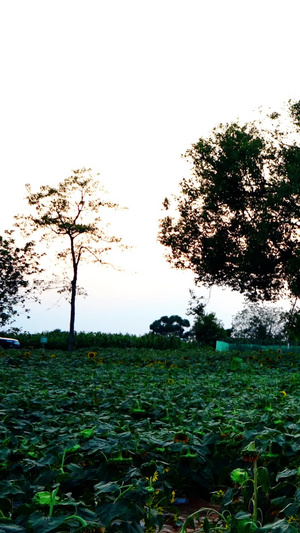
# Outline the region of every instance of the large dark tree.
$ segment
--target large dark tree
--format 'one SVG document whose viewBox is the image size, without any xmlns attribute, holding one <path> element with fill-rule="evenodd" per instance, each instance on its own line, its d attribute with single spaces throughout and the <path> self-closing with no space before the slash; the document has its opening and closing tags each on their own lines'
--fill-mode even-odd
<svg viewBox="0 0 300 533">
<path fill-rule="evenodd" d="M 18 225 L 27 226 L 27 230 L 38 231 L 40 239 L 53 246 L 53 253 L 47 255 L 51 262 L 56 255 L 61 264 L 70 267 L 70 275 L 59 292 L 66 292 L 70 300 L 69 350 L 72 350 L 74 342 L 75 314 L 76 297 L 78 293 L 78 282 L 79 266 L 85 258 L 102 265 L 109 264 L 106 259 L 107 255 L 115 245 L 122 249 L 126 248 L 118 237 L 107 233 L 105 218 L 105 211 L 120 208 L 117 204 L 107 200 L 104 191 L 90 169 L 83 169 L 74 170 L 71 175 L 55 187 L 47 185 L 41 187 L 37 193 L 32 193 L 30 185 L 27 185 L 27 200 L 32 209 L 32 213 L 27 216 L 18 218 Z"/>
<path fill-rule="evenodd" d="M 167 211 L 166 215 L 160 222 L 159 241 L 169 249 L 168 259 L 172 266 L 183 269 L 191 269 L 195 274 L 196 282 L 209 286 L 214 284 L 228 287 L 242 293 L 252 301 L 273 300 L 285 295 L 300 297 L 300 146 L 299 142 L 300 122 L 300 103 L 289 103 L 289 131 L 279 128 L 285 123 L 278 113 L 271 113 L 263 123 L 229 124 L 218 126 L 207 139 L 202 138 L 186 152 L 185 157 L 192 162 L 192 177 L 181 181 L 181 192 L 175 199 L 176 212 L 172 212 L 172 203 L 166 198 L 163 205 Z"/>
<path fill-rule="evenodd" d="M 38 260 L 38 256 L 35 251 L 33 242 L 29 241 L 22 246 L 18 246 L 15 241 L 12 231 L 8 231 L 2 236 L 0 236 L 0 325 L 3 326 L 13 321 L 18 312 L 18 308 L 25 308 L 25 303 L 27 299 L 33 296 L 36 282 L 33 279 L 40 270 Z"/>
</svg>

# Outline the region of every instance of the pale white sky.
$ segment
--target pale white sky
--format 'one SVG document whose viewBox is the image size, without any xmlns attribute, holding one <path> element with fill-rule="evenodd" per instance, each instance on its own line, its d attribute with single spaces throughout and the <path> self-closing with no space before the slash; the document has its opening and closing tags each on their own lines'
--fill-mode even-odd
<svg viewBox="0 0 300 533">
<path fill-rule="evenodd" d="M 206 135 L 218 122 L 250 118 L 252 111 L 262 105 L 277 109 L 290 98 L 299 100 L 299 0 L 158 0 L 25 0 L 2 0 L 0 4 L 1 79 L 0 120 L 2 197 L 0 217 L 0 231 L 10 228 L 14 215 L 25 210 L 25 183 L 30 183 L 34 192 L 41 184 L 59 183 L 74 169 L 86 166 L 98 172 L 112 199 L 128 207 L 119 226 L 125 242 L 135 246 L 132 252 L 121 255 L 118 262 L 127 270 L 121 272 L 89 266 L 81 270 L 80 282 L 88 291 L 88 299 L 78 298 L 76 330 L 132 333 L 141 334 L 147 332 L 152 321 L 166 314 L 185 314 L 193 281 L 191 273 L 171 270 L 164 258 L 164 249 L 156 242 L 162 200 L 176 191 L 179 181 L 191 170 L 180 156 L 201 136 Z M 41 306 L 33 306 L 30 321 L 21 315 L 14 325 L 31 332 L 68 328 L 70 306 L 62 301 L 56 306 L 56 296 L 44 294 Z M 212 289 L 208 307 L 230 328 L 231 318 L 242 306 L 242 297 L 227 291 Z M 49 253 L 49 270 L 53 262 L 50 248 Z"/>
</svg>

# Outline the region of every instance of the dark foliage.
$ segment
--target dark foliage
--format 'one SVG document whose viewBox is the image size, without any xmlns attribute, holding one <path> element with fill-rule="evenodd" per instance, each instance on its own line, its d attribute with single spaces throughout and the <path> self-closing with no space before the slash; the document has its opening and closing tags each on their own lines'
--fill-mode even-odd
<svg viewBox="0 0 300 533">
<path fill-rule="evenodd" d="M 28 242 L 22 247 L 17 246 L 13 237 L 13 232 L 6 231 L 4 236 L 0 236 L 0 325 L 3 326 L 12 321 L 17 313 L 16 306 L 24 307 L 25 301 L 28 297 L 33 295 L 35 286 L 34 282 L 30 282 L 30 278 L 38 272 L 40 272 L 37 261 L 37 255 L 34 250 L 34 246 L 33 242 Z"/>
<path fill-rule="evenodd" d="M 300 262 L 299 243 L 300 211 L 300 145 L 293 139 L 299 137 L 299 104 L 289 105 L 290 116 L 293 121 L 292 133 L 281 132 L 280 117 L 276 112 L 268 117 L 270 123 L 265 130 L 260 124 L 250 123 L 242 126 L 237 123 L 222 125 L 215 129 L 208 139 L 201 138 L 186 153 L 185 157 L 192 162 L 193 176 L 181 182 L 181 193 L 176 199 L 177 216 L 169 215 L 171 204 L 167 198 L 163 204 L 168 213 L 160 222 L 159 241 L 169 249 L 168 261 L 176 268 L 193 270 L 197 282 L 210 286 L 214 284 L 231 288 L 245 294 L 251 300 L 274 300 L 285 294 L 296 297 L 300 297 Z"/>
<path fill-rule="evenodd" d="M 281 344 L 286 342 L 286 324 L 287 318 L 281 309 L 264 305 L 254 304 L 250 304 L 243 309 L 233 317 L 232 337 L 240 339 L 244 339 L 251 343 L 262 344 Z"/>
<path fill-rule="evenodd" d="M 168 316 L 164 316 L 159 319 L 155 321 L 150 325 L 150 329 L 153 333 L 166 336 L 174 336 L 183 338 L 186 337 L 186 332 L 185 328 L 191 327 L 188 319 L 184 319 L 177 315 L 173 315 L 169 317 Z"/>
<path fill-rule="evenodd" d="M 176 348 L 192 347 L 193 343 L 187 343 L 176 336 L 172 336 L 154 335 L 151 333 L 140 336 L 125 334 L 112 334 L 97 332 L 75 332 L 74 339 L 74 345 L 76 349 L 84 348 L 93 349 L 106 348 L 110 347 L 115 348 L 145 348 L 162 350 Z M 13 330 L 0 332 L 0 336 L 9 336 L 18 338 L 23 348 L 41 348 L 41 338 L 46 336 L 47 342 L 44 347 L 48 350 L 53 350 L 57 349 L 64 350 L 68 350 L 68 339 L 69 333 L 65 331 L 57 330 L 32 334 L 27 332 L 21 332 L 16 329 L 11 329 Z"/>
</svg>

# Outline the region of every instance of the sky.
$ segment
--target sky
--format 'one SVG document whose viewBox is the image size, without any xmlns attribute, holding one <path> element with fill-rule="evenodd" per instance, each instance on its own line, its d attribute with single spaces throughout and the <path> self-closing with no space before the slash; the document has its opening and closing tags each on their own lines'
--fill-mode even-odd
<svg viewBox="0 0 300 533">
<path fill-rule="evenodd" d="M 0 216 L 0 232 L 12 228 L 15 215 L 26 211 L 25 184 L 30 183 L 34 192 L 42 185 L 55 185 L 70 175 L 72 169 L 86 167 L 100 173 L 100 180 L 113 200 L 129 208 L 113 219 L 113 228 L 132 249 L 114 258 L 123 271 L 86 264 L 79 273 L 79 282 L 88 292 L 87 298 L 77 298 L 76 330 L 139 334 L 147 333 L 152 322 L 164 315 L 178 314 L 185 317 L 190 289 L 195 289 L 191 272 L 172 270 L 164 258 L 165 250 L 157 241 L 158 221 L 163 215 L 162 200 L 177 192 L 179 182 L 192 171 L 182 156 L 191 145 L 221 122 L 252 119 L 260 106 L 277 110 L 290 99 L 300 100 L 299 50 L 300 44 L 298 25 L 300 5 L 298 0 L 184 0 L 25 0 L 4 1 L 0 2 L 1 83 L 0 88 L 0 121 L 2 198 Z M 30 320 L 22 311 L 13 325 L 29 332 L 49 331 L 58 328 L 67 331 L 69 323 L 69 304 L 52 291 L 41 295 L 41 303 L 31 305 Z M 215 312 L 226 328 L 230 327 L 232 317 L 244 306 L 241 295 L 214 286 L 211 290 L 198 287 L 196 293 L 204 296 L 208 312 Z M 52 272 L 54 247 L 47 249 L 47 271 Z"/>
</svg>

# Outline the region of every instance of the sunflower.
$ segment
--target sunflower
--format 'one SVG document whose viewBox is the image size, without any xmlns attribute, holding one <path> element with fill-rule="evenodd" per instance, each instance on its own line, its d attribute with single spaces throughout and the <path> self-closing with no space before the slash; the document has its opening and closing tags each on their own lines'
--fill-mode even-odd
<svg viewBox="0 0 300 533">
<path fill-rule="evenodd" d="M 159 476 L 158 471 L 155 471 L 152 477 L 152 481 L 153 483 L 157 481 Z"/>
<path fill-rule="evenodd" d="M 247 451 L 249 452 L 245 453 L 245 451 L 242 456 L 242 459 L 246 462 L 253 463 L 258 460 L 259 456 L 257 453 Z"/>
<path fill-rule="evenodd" d="M 258 460 L 259 456 L 259 452 L 256 447 L 255 445 L 255 441 L 251 441 L 242 451 L 242 459 L 246 462 L 253 463 Z"/>
<path fill-rule="evenodd" d="M 95 352 L 89 352 L 87 356 L 89 359 L 95 359 L 97 355 L 97 353 Z"/>
<path fill-rule="evenodd" d="M 189 441 L 190 440 L 188 435 L 184 433 L 176 433 L 174 436 L 173 441 L 176 442 L 182 442 L 183 444 L 187 444 Z"/>
</svg>

